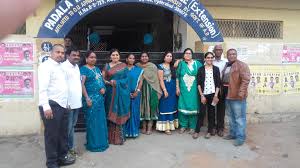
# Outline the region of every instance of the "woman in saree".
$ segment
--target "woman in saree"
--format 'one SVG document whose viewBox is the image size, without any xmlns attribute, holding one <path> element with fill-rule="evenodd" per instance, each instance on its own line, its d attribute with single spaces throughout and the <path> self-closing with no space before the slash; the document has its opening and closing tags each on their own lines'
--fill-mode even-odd
<svg viewBox="0 0 300 168">
<path fill-rule="evenodd" d="M 143 69 L 139 67 L 134 65 L 135 61 L 135 56 L 132 54 L 128 54 L 126 58 L 126 60 L 127 66 L 129 70 L 128 77 L 128 83 L 130 91 L 130 95 L 131 99 L 130 104 L 130 117 L 126 124 L 126 137 L 128 137 L 135 138 L 139 136 L 140 116 L 140 109 L 141 89 L 143 81 L 142 79 Z"/>
<path fill-rule="evenodd" d="M 85 146 L 87 150 L 94 152 L 100 152 L 105 151 L 109 147 L 108 142 L 108 136 L 106 116 L 104 105 L 104 99 L 103 95 L 105 92 L 105 85 L 102 76 L 101 71 L 95 66 L 96 60 L 96 55 L 93 51 L 88 51 L 86 57 L 86 64 L 80 68 L 81 77 L 82 79 L 83 101 L 83 111 L 85 115 L 86 125 L 86 138 L 87 142 Z"/>
<path fill-rule="evenodd" d="M 106 64 L 103 71 L 103 75 L 105 80 L 107 91 L 106 90 L 105 102 L 106 110 L 108 121 L 108 126 L 109 142 L 110 144 L 121 145 L 125 142 L 125 124 L 130 116 L 129 110 L 130 100 L 130 94 L 128 84 L 128 69 L 125 63 L 120 62 L 120 52 L 116 49 L 111 49 L 110 54 L 111 62 Z"/>
<path fill-rule="evenodd" d="M 193 53 L 192 49 L 188 48 L 184 50 L 184 55 L 182 60 L 178 60 L 174 65 L 177 66 L 176 76 L 177 74 L 176 85 L 176 93 L 179 97 L 178 104 L 178 110 L 179 114 L 178 115 L 180 128 L 180 133 L 184 133 L 188 128 L 190 134 L 193 134 L 195 130 L 197 121 L 197 114 L 199 110 L 200 101 L 199 100 L 199 95 L 197 87 L 197 78 L 196 80 L 198 69 L 203 65 L 199 61 L 192 59 L 192 55 Z"/>
<path fill-rule="evenodd" d="M 136 64 L 136 65 L 140 67 L 144 70 L 143 77 L 143 82 L 141 94 L 141 106 L 140 110 L 141 114 L 140 115 L 142 122 L 142 133 L 145 134 L 150 135 L 152 132 L 153 121 L 158 119 L 158 108 L 159 100 L 162 94 L 157 74 L 158 73 L 157 66 L 149 61 L 149 54 L 146 52 L 142 52 L 141 55 L 140 62 Z"/>
<path fill-rule="evenodd" d="M 173 61 L 173 57 L 172 52 L 165 52 L 164 56 L 163 57 L 162 63 L 158 65 L 158 74 L 161 90 L 162 88 L 163 94 L 159 102 L 159 113 L 158 120 L 156 123 L 156 130 L 160 131 L 164 131 L 167 135 L 171 135 L 171 130 L 175 130 L 175 128 L 178 128 L 177 109 L 177 99 L 175 89 L 176 91 L 176 79 L 175 70 L 173 66 L 174 62 Z"/>
</svg>

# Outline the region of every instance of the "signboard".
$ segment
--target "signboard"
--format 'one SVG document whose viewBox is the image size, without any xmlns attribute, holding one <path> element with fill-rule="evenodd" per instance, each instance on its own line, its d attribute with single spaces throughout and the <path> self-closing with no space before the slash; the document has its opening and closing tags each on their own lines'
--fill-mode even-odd
<svg viewBox="0 0 300 168">
<path fill-rule="evenodd" d="M 29 67 L 31 70 L 33 66 L 33 44 L 31 43 L 9 43 L 1 42 L 0 45 L 0 67 L 3 68 L 7 68 L 18 67 L 18 69 L 23 69 L 22 68 Z"/>
<path fill-rule="evenodd" d="M 40 29 L 38 34 L 38 38 L 64 38 L 76 23 L 78 22 L 87 15 L 92 12 L 109 5 L 121 3 L 140 3 L 158 6 L 165 8 L 180 16 L 184 20 L 192 27 L 201 39 L 202 42 L 223 42 L 223 38 L 221 33 L 219 30 L 217 25 L 212 17 L 209 13 L 204 7 L 198 0 L 62 0 L 57 5 L 49 14 L 44 21 Z"/>
<path fill-rule="evenodd" d="M 63 39 L 51 38 L 40 38 L 36 39 L 37 56 L 39 61 L 39 63 L 41 63 L 45 61 L 50 57 L 50 53 L 52 49 L 53 45 L 58 44 L 64 44 L 64 43 Z"/>
<path fill-rule="evenodd" d="M 34 84 L 33 71 L 6 71 L 0 70 L 0 98 L 32 98 L 34 93 Z"/>
</svg>

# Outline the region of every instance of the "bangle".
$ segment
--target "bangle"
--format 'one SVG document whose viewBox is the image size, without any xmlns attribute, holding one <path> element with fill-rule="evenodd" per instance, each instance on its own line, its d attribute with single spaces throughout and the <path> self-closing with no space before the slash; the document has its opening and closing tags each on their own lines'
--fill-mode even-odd
<svg viewBox="0 0 300 168">
<path fill-rule="evenodd" d="M 163 89 L 164 92 L 168 90 L 164 89 Z"/>
<path fill-rule="evenodd" d="M 92 100 L 88 97 L 86 97 L 86 99 L 87 101 Z"/>
<path fill-rule="evenodd" d="M 137 92 L 140 92 L 140 89 L 136 89 Z"/>
</svg>

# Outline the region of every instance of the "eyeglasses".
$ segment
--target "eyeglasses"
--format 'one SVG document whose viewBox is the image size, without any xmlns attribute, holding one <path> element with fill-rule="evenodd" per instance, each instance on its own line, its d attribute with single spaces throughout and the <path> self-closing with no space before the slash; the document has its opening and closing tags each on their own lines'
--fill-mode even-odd
<svg viewBox="0 0 300 168">
<path fill-rule="evenodd" d="M 207 57 L 204 59 L 214 59 L 214 57 Z"/>
</svg>

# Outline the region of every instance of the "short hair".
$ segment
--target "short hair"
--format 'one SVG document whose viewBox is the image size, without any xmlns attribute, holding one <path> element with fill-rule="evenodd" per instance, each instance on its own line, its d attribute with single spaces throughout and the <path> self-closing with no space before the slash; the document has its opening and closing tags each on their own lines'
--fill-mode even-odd
<svg viewBox="0 0 300 168">
<path fill-rule="evenodd" d="M 190 48 L 186 48 L 183 53 L 185 54 L 185 52 L 189 50 L 189 52 L 190 50 L 192 54 L 194 54 L 193 50 Z"/>
<path fill-rule="evenodd" d="M 31 79 L 27 78 L 23 80 L 25 81 L 23 82 L 27 81 L 31 81 Z"/>
<path fill-rule="evenodd" d="M 64 49 L 66 48 L 61 44 L 54 44 L 52 48 L 51 52 L 53 52 L 54 48 L 58 47 L 62 47 Z"/>
<path fill-rule="evenodd" d="M 127 58 L 128 60 L 129 56 L 133 55 L 134 57 L 136 56 L 132 53 L 128 53 L 126 56 L 126 60 Z"/>
<path fill-rule="evenodd" d="M 70 36 L 66 36 L 65 38 L 64 36 L 64 41 L 66 39 L 70 39 L 72 42 L 73 40 Z"/>
<path fill-rule="evenodd" d="M 119 55 L 121 55 L 119 50 L 115 48 L 114 48 L 110 50 L 109 55 L 110 55 L 114 52 L 118 52 Z"/>
<path fill-rule="evenodd" d="M 227 54 L 229 51 L 235 51 L 237 54 L 237 50 L 233 48 L 231 48 L 227 50 Z"/>
<path fill-rule="evenodd" d="M 76 47 L 72 46 L 68 48 L 65 54 L 68 55 L 70 55 L 72 51 L 75 52 L 79 52 L 79 51 Z"/>
</svg>

